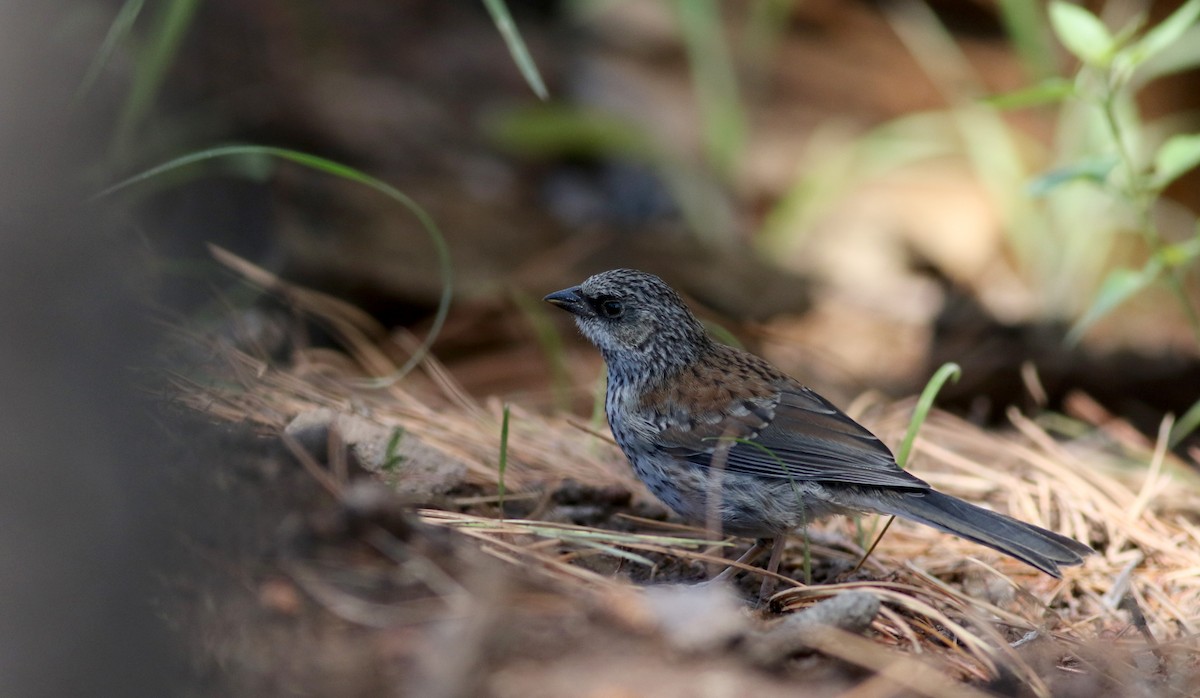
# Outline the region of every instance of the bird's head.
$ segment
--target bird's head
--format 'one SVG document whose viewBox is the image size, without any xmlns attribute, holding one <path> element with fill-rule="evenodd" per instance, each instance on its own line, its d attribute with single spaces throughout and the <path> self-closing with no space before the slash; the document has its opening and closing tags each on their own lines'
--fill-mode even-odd
<svg viewBox="0 0 1200 698">
<path fill-rule="evenodd" d="M 600 349 L 611 369 L 640 369 L 687 364 L 711 344 L 702 325 L 689 310 L 677 293 L 657 276 L 630 269 L 617 269 L 594 275 L 579 285 L 549 294 L 544 300 L 572 313 L 582 334 Z"/>
</svg>

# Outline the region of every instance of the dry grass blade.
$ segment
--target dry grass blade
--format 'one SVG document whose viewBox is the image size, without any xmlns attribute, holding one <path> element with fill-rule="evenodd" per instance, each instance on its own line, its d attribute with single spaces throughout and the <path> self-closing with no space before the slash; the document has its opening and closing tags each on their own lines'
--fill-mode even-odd
<svg viewBox="0 0 1200 698">
<path fill-rule="evenodd" d="M 873 671 L 879 676 L 918 695 L 934 698 L 987 698 L 992 695 L 950 679 L 935 668 L 912 658 L 886 651 L 867 639 L 831 628 L 824 628 L 813 638 L 813 646 L 825 654 Z"/>
<path fill-rule="evenodd" d="M 977 672 L 977 679 L 995 673 L 995 666 L 991 658 L 992 649 L 986 639 L 968 630 L 936 606 L 940 594 L 932 595 L 929 589 L 905 584 L 864 582 L 836 584 L 813 587 L 785 592 L 785 607 L 797 609 L 814 600 L 853 590 L 868 591 L 902 612 L 908 629 L 900 630 L 901 634 L 922 636 L 932 640 L 952 654 L 966 652 L 968 656 L 959 656 L 959 663 L 964 666 L 975 664 L 983 668 L 983 672 Z M 951 634 L 948 636 L 935 628 L 943 628 Z M 953 609 L 961 614 L 965 609 L 958 607 Z"/>
<path fill-rule="evenodd" d="M 909 468 L 939 489 L 1094 544 L 1101 553 L 1055 580 L 981 547 L 921 526 L 898 523 L 871 558 L 870 573 L 890 578 L 797 588 L 795 580 L 772 600 L 787 610 L 799 609 L 823 597 L 861 589 L 877 595 L 886 604 L 874 624 L 874 639 L 836 638 L 828 652 L 881 673 L 877 687 L 889 682 L 923 695 L 966 695 L 954 680 L 986 681 L 1002 663 L 1038 696 L 1049 696 L 1047 668 L 1026 660 L 1024 636 L 1044 638 L 1065 654 L 1103 643 L 1123 657 L 1050 670 L 1113 674 L 1118 666 L 1138 667 L 1129 657 L 1140 650 L 1138 629 L 1155 638 L 1163 653 L 1200 649 L 1200 494 L 1180 458 L 1165 448 L 1166 422 L 1157 442 L 1105 444 L 1094 437 L 1070 441 L 1052 437 L 1040 424 L 1015 411 L 1010 414 L 1013 433 L 988 433 L 944 413 L 932 412 L 915 444 Z M 248 422 L 276 434 L 296 415 L 321 407 L 352 414 L 420 440 L 434 456 L 463 464 L 472 495 L 457 500 L 459 506 L 485 507 L 496 498 L 500 401 L 479 405 L 431 357 L 422 362 L 421 375 L 383 391 L 365 389 L 359 378 L 393 372 L 409 341 L 402 334 L 391 339 L 352 310 L 283 286 L 288 298 L 341 329 L 351 354 L 312 349 L 298 350 L 289 367 L 273 366 L 214 340 L 209 347 L 222 373 L 219 381 L 180 375 L 172 379 L 187 404 L 223 420 Z M 727 563 L 705 548 L 740 544 L 682 524 L 643 519 L 621 510 L 604 523 L 618 530 L 537 520 L 558 484 L 566 480 L 631 492 L 635 502 L 651 499 L 607 435 L 568 417 L 534 413 L 512 403 L 505 480 L 509 504 L 525 503 L 535 514 L 504 521 L 484 515 L 427 509 L 419 512 L 424 522 L 469 537 L 485 553 L 542 577 L 563 593 L 603 604 L 630 594 L 630 585 L 618 575 L 602 574 L 574 561 L 603 555 L 638 566 L 671 560 Z M 811 526 L 814 559 L 834 567 L 854 559 L 852 523 L 836 517 Z M 896 404 L 867 426 L 884 436 L 897 433 L 907 421 L 908 405 Z M 320 465 L 303 461 L 304 467 L 335 495 L 343 482 Z M 936 658 L 944 664 L 939 672 L 882 649 L 887 646 Z M 1116 604 L 1130 592 L 1144 618 L 1135 630 L 1129 611 Z M 277 291 L 279 281 L 238 264 L 238 271 Z M 1113 427 L 1102 434 L 1124 434 L 1125 429 Z"/>
<path fill-rule="evenodd" d="M 552 556 L 544 551 L 550 547 L 560 548 L 580 546 L 649 567 L 655 567 L 654 561 L 631 551 L 639 551 L 715 563 L 726 563 L 724 559 L 695 551 L 696 548 L 731 546 L 732 542 L 649 534 L 617 532 L 605 529 L 528 520 L 506 519 L 502 520 L 436 510 L 421 510 L 421 518 L 426 523 L 469 532 L 475 537 L 488 540 L 513 551 L 519 548 L 529 557 L 543 561 L 553 560 L 552 570 L 565 571 L 559 563 L 578 557 L 578 553 L 562 553 Z M 536 538 L 537 542 L 522 546 L 511 539 L 517 537 Z M 752 571 L 760 571 L 755 568 L 738 565 Z"/>
</svg>

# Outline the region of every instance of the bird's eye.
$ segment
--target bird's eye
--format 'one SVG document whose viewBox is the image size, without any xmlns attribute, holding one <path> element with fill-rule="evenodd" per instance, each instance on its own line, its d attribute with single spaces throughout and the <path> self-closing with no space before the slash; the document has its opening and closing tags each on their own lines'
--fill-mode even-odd
<svg viewBox="0 0 1200 698">
<path fill-rule="evenodd" d="M 600 312 L 606 317 L 612 319 L 618 318 L 623 315 L 625 308 L 624 304 L 620 301 L 616 300 L 605 300 L 599 304 Z"/>
</svg>

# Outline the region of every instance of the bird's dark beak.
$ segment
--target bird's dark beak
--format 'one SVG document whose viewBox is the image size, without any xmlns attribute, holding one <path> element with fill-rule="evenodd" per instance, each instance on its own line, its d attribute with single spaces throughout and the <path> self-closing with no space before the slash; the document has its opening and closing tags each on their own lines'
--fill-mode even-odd
<svg viewBox="0 0 1200 698">
<path fill-rule="evenodd" d="M 543 300 L 561 308 L 575 315 L 583 315 L 588 311 L 588 307 L 584 300 L 580 286 L 576 286 L 558 291 L 545 296 Z"/>
</svg>

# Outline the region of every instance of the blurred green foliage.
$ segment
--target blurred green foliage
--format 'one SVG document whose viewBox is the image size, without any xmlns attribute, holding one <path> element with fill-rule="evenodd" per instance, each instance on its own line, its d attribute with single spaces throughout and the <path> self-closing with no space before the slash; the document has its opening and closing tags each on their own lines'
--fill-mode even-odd
<svg viewBox="0 0 1200 698">
<path fill-rule="evenodd" d="M 1139 113 L 1136 97 L 1142 86 L 1171 71 L 1200 66 L 1200 26 L 1200 0 L 1188 0 L 1157 25 L 1146 28 L 1140 15 L 1114 33 L 1096 16 L 1080 6 L 1056 0 L 1049 5 L 1049 20 L 1059 41 L 1081 62 L 1069 89 L 1058 95 L 1066 110 L 1078 115 L 1069 126 L 1093 126 L 1100 121 L 1075 161 L 1033 183 L 1037 193 L 1049 196 L 1072 181 L 1081 181 L 1106 195 L 1111 203 L 1124 208 L 1133 218 L 1132 226 L 1142 238 L 1148 258 L 1140 268 L 1117 267 L 1108 270 L 1089 308 L 1079 317 L 1069 337 L 1076 341 L 1091 325 L 1126 300 L 1152 284 L 1163 281 L 1176 296 L 1200 345 L 1200 313 L 1188 292 L 1186 275 L 1200 262 L 1200 221 L 1190 212 L 1191 238 L 1169 241 L 1160 230 L 1157 213 L 1166 187 L 1200 163 L 1200 134 L 1156 134 Z M 1192 50 L 1190 58 L 1157 64 L 1153 60 L 1179 47 Z"/>
<path fill-rule="evenodd" d="M 934 158 L 963 157 L 999 211 L 1012 259 L 1021 277 L 1038 294 L 1044 316 L 1073 320 L 1072 341 L 1123 302 L 1160 283 L 1174 292 L 1200 344 L 1200 311 L 1187 291 L 1200 261 L 1200 232 L 1195 213 L 1173 203 L 1163 191 L 1200 164 L 1200 134 L 1186 132 L 1187 114 L 1147 121 L 1139 112 L 1137 96 L 1149 84 L 1163 76 L 1200 66 L 1200 0 L 1188 0 L 1162 21 L 1150 26 L 1141 12 L 1115 29 L 1084 7 L 1059 0 L 1003 0 L 996 5 L 1013 47 L 1032 80 L 1026 88 L 990 98 L 959 47 L 931 9 L 918 0 L 902 0 L 883 9 L 900 39 L 943 94 L 947 109 L 907 115 L 879 126 L 849 142 L 818 131 L 798 177 L 764 217 L 756 238 L 768 253 L 783 236 L 801 235 L 843 192 L 867 179 Z M 489 124 L 496 140 L 518 152 L 546 155 L 567 154 L 622 158 L 646 164 L 660 174 L 688 225 L 702 242 L 725 243 L 737 236 L 732 216 L 712 194 L 713 180 L 734 191 L 750 137 L 748 85 L 771 65 L 770 55 L 786 35 L 794 0 L 755 0 L 739 7 L 742 33 L 729 31 L 730 7 L 712 0 L 662 0 L 670 7 L 690 66 L 703 152 L 701 160 L 673 151 L 641 125 L 583 108 L 554 104 L 514 112 Z M 76 99 L 83 99 L 116 50 L 128 50 L 134 69 L 110 148 L 110 172 L 140 160 L 136 140 L 199 6 L 198 0 L 125 0 L 81 85 Z M 523 75 L 537 95 L 548 93 L 503 0 L 482 0 Z M 1004 116 L 1011 109 L 1035 109 L 1058 125 L 1052 141 L 1040 150 Z M 1078 67 L 1065 71 L 1056 41 L 1069 52 Z M 1142 248 L 1130 255 L 1129 233 L 1134 233 Z M 1170 211 L 1172 226 L 1162 229 L 1163 211 Z"/>
<path fill-rule="evenodd" d="M 1044 317 L 1072 319 L 1072 342 L 1121 303 L 1154 283 L 1165 282 L 1177 296 L 1200 345 L 1200 322 L 1184 278 L 1200 261 L 1200 233 L 1195 214 L 1163 198 L 1163 189 L 1200 163 L 1200 135 L 1166 131 L 1182 119 L 1166 118 L 1147 124 L 1139 115 L 1136 99 L 1140 89 L 1164 75 L 1200 66 L 1200 1 L 1191 0 L 1157 25 L 1145 28 L 1143 15 L 1114 33 L 1083 7 L 1066 3 L 1010 0 L 999 5 L 1013 45 L 1034 80 L 1027 88 L 990 97 L 951 36 L 924 3 L 897 2 L 888 13 L 896 32 L 951 105 L 947 110 L 909 115 L 877 127 L 840 153 L 826 154 L 836 185 L 808 174 L 767 218 L 767 240 L 814 216 L 812 209 L 858 181 L 924 161 L 954 155 L 964 158 L 1000 212 L 1006 240 L 1019 275 L 1037 292 Z M 1056 124 L 1053 140 L 1041 150 L 1004 117 L 1004 110 L 1038 108 Z M 1124 266 L 1118 253 L 1129 246 L 1122 241 L 1132 231 L 1144 241 L 1146 261 L 1139 269 Z M 1080 63 L 1074 73 L 1052 70 L 1052 34 Z M 1159 231 L 1157 213 L 1166 207 L 1190 234 L 1170 240 Z"/>
</svg>

